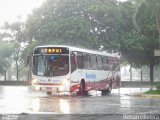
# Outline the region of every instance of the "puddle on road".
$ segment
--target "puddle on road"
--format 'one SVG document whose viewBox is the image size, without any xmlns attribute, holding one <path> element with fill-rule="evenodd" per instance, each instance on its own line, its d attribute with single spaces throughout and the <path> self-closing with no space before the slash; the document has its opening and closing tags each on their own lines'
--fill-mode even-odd
<svg viewBox="0 0 160 120">
<path fill-rule="evenodd" d="M 113 92 L 117 92 L 118 91 L 119 94 L 132 94 L 132 93 L 142 93 L 150 89 L 149 88 L 120 88 L 120 89 L 118 89 L 118 90 L 117 89 L 113 90 Z M 117 90 L 117 91 L 116 91 Z"/>
<path fill-rule="evenodd" d="M 89 95 L 90 96 L 84 96 L 84 97 L 73 94 L 74 95 L 65 94 L 49 96 L 39 92 L 33 92 L 27 87 L 15 87 L 8 86 L 4 87 L 0 87 L 0 113 L 10 113 L 35 112 L 47 112 L 64 114 L 75 113 L 82 113 L 88 110 L 92 110 L 88 108 L 94 105 L 96 106 L 92 109 L 94 114 L 94 110 L 99 109 L 99 106 L 104 109 L 107 107 L 119 106 L 121 108 L 130 109 L 135 106 L 137 106 L 141 104 L 142 100 L 126 95 L 126 94 L 137 93 L 141 93 L 148 90 L 150 88 L 127 88 L 113 89 L 112 93 L 106 96 L 102 97 L 101 96 L 101 92 L 97 91 L 91 91 Z M 154 103 L 155 100 L 149 99 L 151 101 L 147 101 L 150 103 L 144 103 L 144 105 L 153 106 L 159 106 L 160 104 Z M 108 105 L 109 106 L 104 106 L 104 104 Z M 99 111 L 101 112 L 101 108 Z M 115 110 L 116 111 L 119 109 Z"/>
<path fill-rule="evenodd" d="M 5 86 L 7 87 L 3 87 L 3 89 L 1 89 L 0 93 L 1 97 L 0 102 L 1 110 L 0 108 L 0 113 L 20 113 L 28 108 L 29 105 L 28 100 L 29 102 L 29 98 L 26 97 L 28 89 L 27 87 L 21 87 Z"/>
</svg>

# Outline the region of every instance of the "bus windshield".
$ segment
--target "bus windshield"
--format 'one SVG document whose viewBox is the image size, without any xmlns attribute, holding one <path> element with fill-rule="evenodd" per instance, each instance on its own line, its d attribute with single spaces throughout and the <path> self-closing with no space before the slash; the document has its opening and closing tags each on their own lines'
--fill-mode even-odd
<svg viewBox="0 0 160 120">
<path fill-rule="evenodd" d="M 62 76 L 68 74 L 69 70 L 69 56 L 67 55 L 35 55 L 33 58 L 33 73 L 34 75 L 45 76 Z"/>
</svg>

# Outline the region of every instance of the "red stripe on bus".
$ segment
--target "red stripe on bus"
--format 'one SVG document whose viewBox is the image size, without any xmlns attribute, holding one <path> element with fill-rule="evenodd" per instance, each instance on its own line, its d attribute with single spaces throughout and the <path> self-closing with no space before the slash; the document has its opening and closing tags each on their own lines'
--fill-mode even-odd
<svg viewBox="0 0 160 120">
<path fill-rule="evenodd" d="M 78 84 L 71 86 L 70 91 L 73 92 L 79 89 L 80 85 Z"/>
<path fill-rule="evenodd" d="M 108 85 L 110 80 L 108 79 L 104 79 L 106 80 L 97 81 L 99 82 L 87 83 L 85 85 L 85 90 L 88 91 L 93 90 L 97 90 L 106 89 L 107 83 Z M 80 86 L 81 85 L 77 84 L 72 86 L 71 87 L 70 91 L 73 92 L 77 91 L 77 89 L 78 91 Z"/>
</svg>

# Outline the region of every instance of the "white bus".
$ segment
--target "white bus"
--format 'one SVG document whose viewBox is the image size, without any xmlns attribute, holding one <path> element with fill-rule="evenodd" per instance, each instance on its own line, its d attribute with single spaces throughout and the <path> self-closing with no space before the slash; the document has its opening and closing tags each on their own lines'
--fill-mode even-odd
<svg viewBox="0 0 160 120">
<path fill-rule="evenodd" d="M 110 93 L 112 89 L 112 88 L 116 88 L 120 87 L 120 67 L 119 56 L 118 56 L 114 54 L 104 53 L 100 51 L 96 51 L 84 49 L 74 47 L 66 46 L 46 45 L 44 46 L 38 46 L 34 49 L 33 54 L 33 61 L 32 65 L 33 77 L 32 83 L 33 87 L 37 88 L 38 86 L 39 90 L 46 91 L 48 95 L 51 95 L 53 91 L 54 92 L 77 92 L 77 93 L 82 95 L 87 93 L 87 92 L 91 90 L 95 90 L 102 91 L 102 94 Z"/>
</svg>

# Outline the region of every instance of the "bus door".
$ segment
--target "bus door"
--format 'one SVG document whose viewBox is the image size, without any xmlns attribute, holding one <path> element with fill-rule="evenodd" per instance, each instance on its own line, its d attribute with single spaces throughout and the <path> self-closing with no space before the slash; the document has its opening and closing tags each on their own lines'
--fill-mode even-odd
<svg viewBox="0 0 160 120">
<path fill-rule="evenodd" d="M 83 68 L 83 64 L 81 63 L 83 63 L 82 54 L 75 52 L 71 52 L 71 57 L 70 55 L 71 59 L 70 58 L 71 62 L 71 82 L 74 83 L 79 83 L 79 81 L 82 77 L 82 69 L 80 68 Z"/>
</svg>

